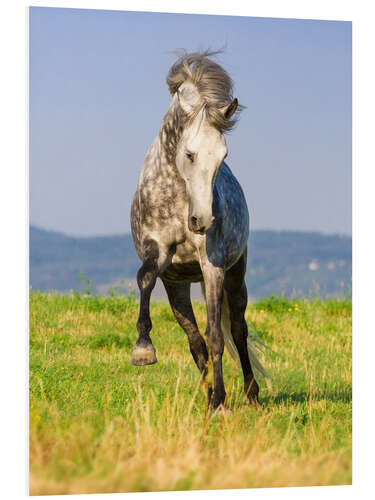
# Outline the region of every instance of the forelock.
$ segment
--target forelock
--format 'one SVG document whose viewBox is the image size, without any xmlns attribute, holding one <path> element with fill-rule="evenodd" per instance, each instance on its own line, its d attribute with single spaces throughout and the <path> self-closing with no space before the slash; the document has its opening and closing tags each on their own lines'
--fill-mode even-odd
<svg viewBox="0 0 375 500">
<path fill-rule="evenodd" d="M 227 120 L 221 110 L 230 104 L 233 100 L 233 84 L 232 80 L 226 71 L 218 64 L 210 59 L 208 56 L 212 56 L 218 53 L 205 51 L 187 54 L 183 53 L 173 65 L 170 70 L 167 76 L 167 83 L 171 94 L 174 95 L 182 84 L 187 81 L 191 82 L 196 88 L 202 100 L 200 107 L 204 106 L 207 119 L 214 126 L 223 132 L 231 130 L 237 121 L 239 112 L 243 109 L 243 106 L 238 106 L 237 110 L 232 119 Z M 201 108 L 192 110 L 191 115 L 188 119 L 193 119 Z"/>
</svg>

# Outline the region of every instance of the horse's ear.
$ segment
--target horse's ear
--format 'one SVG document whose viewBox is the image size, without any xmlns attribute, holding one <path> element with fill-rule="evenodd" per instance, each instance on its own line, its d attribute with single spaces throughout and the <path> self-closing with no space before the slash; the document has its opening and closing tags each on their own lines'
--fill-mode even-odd
<svg viewBox="0 0 375 500">
<path fill-rule="evenodd" d="M 239 99 L 235 98 L 234 99 L 228 106 L 223 109 L 222 110 L 223 113 L 226 120 L 229 120 L 233 115 L 237 109 L 238 105 L 238 100 Z"/>
</svg>

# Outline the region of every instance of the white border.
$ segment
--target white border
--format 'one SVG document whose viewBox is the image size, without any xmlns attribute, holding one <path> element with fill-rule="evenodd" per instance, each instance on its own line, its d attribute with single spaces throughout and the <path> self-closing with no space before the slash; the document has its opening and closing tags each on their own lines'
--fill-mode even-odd
<svg viewBox="0 0 375 500">
<path fill-rule="evenodd" d="M 353 163 L 354 329 L 354 448 L 353 487 L 292 488 L 220 491 L 211 491 L 199 493 L 150 493 L 147 498 L 155 498 L 166 495 L 177 498 L 225 497 L 229 495 L 240 498 L 294 498 L 330 497 L 343 499 L 352 497 L 367 498 L 374 489 L 373 481 L 374 419 L 373 388 L 374 322 L 373 318 L 374 276 L 374 185 L 374 92 L 375 85 L 373 57 L 374 37 L 374 17 L 370 9 L 372 2 L 360 1 L 315 0 L 310 2 L 269 0 L 248 4 L 242 1 L 192 1 L 166 2 L 105 0 L 47 1 L 32 1 L 33 6 L 63 7 L 164 12 L 179 12 L 224 15 L 243 15 L 257 17 L 270 17 L 341 20 L 353 21 Z M 26 449 L 25 418 L 27 411 L 25 399 L 25 368 L 28 359 L 23 345 L 27 321 L 27 307 L 25 311 L 27 250 L 28 238 L 25 232 L 25 213 L 28 213 L 27 186 L 28 179 L 24 167 L 27 150 L 25 134 L 25 98 L 27 94 L 25 36 L 28 2 L 20 0 L 2 4 L 0 33 L 1 61 L 2 70 L 0 100 L 1 118 L 1 193 L 0 197 L 2 222 L 1 268 L 2 344 L 0 366 L 2 371 L 1 412 L 1 466 L 2 478 L 1 491 L 3 498 L 19 498 L 25 495 L 27 486 L 24 472 L 27 461 Z M 98 495 L 74 495 L 70 498 L 94 498 Z M 114 498 L 107 494 L 100 497 Z"/>
<path fill-rule="evenodd" d="M 222 1 L 199 1 L 195 0 L 189 1 L 148 1 L 140 0 L 136 1 L 118 0 L 83 0 L 41 1 L 37 0 L 28 5 L 73 8 L 82 8 L 112 10 L 126 10 L 156 12 L 183 13 L 193 13 L 219 15 L 227 15 L 280 18 L 295 18 L 337 20 L 344 20 L 351 21 L 355 13 L 354 2 L 332 0 L 328 3 L 321 0 L 310 2 L 303 2 L 287 0 L 282 2 L 275 0 L 267 0 L 249 5 L 240 0 Z"/>
</svg>

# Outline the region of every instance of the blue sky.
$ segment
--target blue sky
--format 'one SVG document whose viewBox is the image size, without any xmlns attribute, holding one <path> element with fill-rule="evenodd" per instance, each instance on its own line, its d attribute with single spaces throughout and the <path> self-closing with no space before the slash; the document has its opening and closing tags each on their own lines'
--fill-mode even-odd
<svg viewBox="0 0 375 500">
<path fill-rule="evenodd" d="M 217 59 L 229 72 L 235 83 L 235 94 L 246 107 L 236 128 L 227 138 L 229 152 L 227 161 L 242 185 L 248 202 L 252 228 L 310 230 L 351 235 L 351 22 L 270 19 L 242 17 L 144 13 L 45 8 L 30 8 L 30 222 L 42 227 L 76 235 L 128 233 L 130 204 L 146 151 L 158 131 L 170 99 L 164 79 L 175 57 L 169 53 L 174 49 L 227 48 Z"/>
</svg>

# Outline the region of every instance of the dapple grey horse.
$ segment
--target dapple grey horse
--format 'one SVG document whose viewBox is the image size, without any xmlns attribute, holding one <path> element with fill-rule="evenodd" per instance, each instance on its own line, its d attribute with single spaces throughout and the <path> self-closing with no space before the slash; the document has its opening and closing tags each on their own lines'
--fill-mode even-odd
<svg viewBox="0 0 375 500">
<path fill-rule="evenodd" d="M 137 326 L 139 336 L 132 353 L 132 364 L 137 365 L 153 364 L 157 361 L 150 335 L 152 327 L 149 310 L 150 297 L 158 276 L 163 281 L 174 316 L 187 335 L 192 356 L 204 379 L 207 373 L 209 358 L 213 367 L 213 387 L 208 387 L 208 405 L 215 410 L 223 409 L 226 395 L 223 379 L 222 364 L 224 341 L 231 353 L 241 364 L 244 380 L 244 389 L 249 402 L 257 406 L 259 388 L 253 373 L 254 366 L 264 372 L 248 342 L 248 330 L 244 315 L 247 304 L 247 292 L 245 281 L 249 227 L 249 215 L 243 191 L 225 161 L 227 149 L 224 133 L 232 128 L 242 107 L 232 95 L 232 81 L 226 71 L 209 57 L 216 53 L 203 52 L 181 55 L 168 73 L 167 82 L 172 98 L 158 135 L 148 151 L 131 208 L 131 227 L 136 250 L 143 263 L 137 274 L 137 280 L 140 291 L 140 308 Z M 190 286 L 191 282 L 201 282 L 206 301 L 207 315 L 206 343 L 198 329 L 190 298 Z"/>
</svg>

